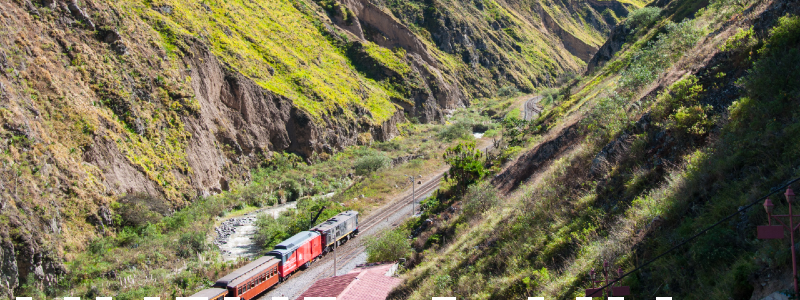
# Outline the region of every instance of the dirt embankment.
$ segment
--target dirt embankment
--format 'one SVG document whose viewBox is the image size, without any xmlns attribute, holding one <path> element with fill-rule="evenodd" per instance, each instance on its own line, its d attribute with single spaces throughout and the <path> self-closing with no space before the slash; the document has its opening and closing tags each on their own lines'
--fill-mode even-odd
<svg viewBox="0 0 800 300">
<path fill-rule="evenodd" d="M 491 183 L 499 189 L 502 193 L 507 193 L 517 188 L 523 182 L 528 179 L 538 171 L 542 170 L 561 154 L 574 145 L 579 140 L 582 135 L 577 124 L 573 124 L 563 129 L 553 138 L 545 142 L 541 143 L 531 150 L 521 156 L 493 179 Z"/>
</svg>

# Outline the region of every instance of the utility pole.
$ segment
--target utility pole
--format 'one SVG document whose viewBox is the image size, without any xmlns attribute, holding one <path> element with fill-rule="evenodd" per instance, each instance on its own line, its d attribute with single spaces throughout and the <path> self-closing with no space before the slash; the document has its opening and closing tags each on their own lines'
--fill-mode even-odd
<svg viewBox="0 0 800 300">
<path fill-rule="evenodd" d="M 415 199 L 416 201 L 415 192 L 415 180 L 416 178 L 420 178 L 423 176 L 419 175 L 415 176 L 417 177 L 406 175 L 411 181 L 412 183 L 412 194 L 411 205 L 412 203 L 411 217 L 413 217 L 415 213 Z"/>
<path fill-rule="evenodd" d="M 337 256 L 336 252 L 338 252 L 334 250 L 334 268 L 333 277 L 335 277 L 337 272 Z"/>
<path fill-rule="evenodd" d="M 800 224 L 795 225 L 794 218 L 796 217 L 800 217 L 800 215 L 793 215 L 792 206 L 795 199 L 795 195 L 792 189 L 788 188 L 784 195 L 788 204 L 788 214 L 784 215 L 773 215 L 774 204 L 772 202 L 768 197 L 763 204 L 768 216 L 768 226 L 757 226 L 757 239 L 781 239 L 785 237 L 784 228 L 789 230 L 790 235 L 793 275 L 793 283 L 795 294 L 798 295 L 797 272 L 795 238 L 794 232 L 800 227 Z M 788 217 L 788 225 L 778 217 Z M 781 224 L 773 226 L 771 223 L 773 218 Z"/>
</svg>

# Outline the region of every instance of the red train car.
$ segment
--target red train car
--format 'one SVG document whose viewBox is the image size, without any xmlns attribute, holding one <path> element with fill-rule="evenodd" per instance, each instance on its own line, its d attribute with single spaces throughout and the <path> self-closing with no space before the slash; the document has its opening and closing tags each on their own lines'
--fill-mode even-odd
<svg viewBox="0 0 800 300">
<path fill-rule="evenodd" d="M 275 249 L 267 254 L 279 259 L 280 263 L 278 268 L 281 278 L 286 278 L 299 268 L 306 268 L 310 266 L 312 262 L 320 256 L 322 252 L 322 241 L 319 233 L 312 231 L 303 231 L 275 246 Z"/>
<path fill-rule="evenodd" d="M 243 300 L 249 300 L 254 298 L 280 281 L 278 269 L 280 261 L 273 257 L 265 256 L 242 268 L 238 269 L 227 276 L 217 281 L 216 286 L 220 286 L 224 284 L 228 291 L 227 296 L 232 297 L 239 297 Z"/>
</svg>

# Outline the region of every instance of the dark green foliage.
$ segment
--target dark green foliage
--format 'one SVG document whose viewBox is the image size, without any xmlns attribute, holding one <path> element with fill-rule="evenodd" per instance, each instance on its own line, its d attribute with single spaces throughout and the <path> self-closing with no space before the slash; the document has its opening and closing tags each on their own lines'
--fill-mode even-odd
<svg viewBox="0 0 800 300">
<path fill-rule="evenodd" d="M 362 157 L 357 160 L 355 164 L 355 170 L 357 175 L 365 175 L 376 171 L 383 168 L 387 167 L 391 165 L 391 159 L 379 152 L 376 152 Z"/>
<path fill-rule="evenodd" d="M 486 173 L 483 163 L 482 154 L 480 150 L 475 148 L 475 142 L 470 142 L 466 143 L 459 143 L 458 145 L 448 148 L 442 156 L 450 167 L 445 178 L 455 181 L 458 189 L 462 189 L 482 178 Z"/>
<path fill-rule="evenodd" d="M 507 142 L 509 147 L 518 147 L 524 145 L 529 134 L 539 131 L 540 127 L 534 126 L 534 122 L 524 120 L 512 115 L 503 119 L 502 123 L 502 127 L 504 131 L 504 138 Z"/>
<path fill-rule="evenodd" d="M 470 186 L 463 198 L 463 214 L 469 218 L 481 215 L 484 212 L 491 208 L 499 202 L 499 196 L 495 188 L 487 183 L 482 184 L 478 184 Z"/>
<path fill-rule="evenodd" d="M 127 226 L 140 227 L 150 223 L 157 223 L 165 215 L 169 213 L 169 208 L 164 200 L 147 194 L 132 194 L 124 197 L 118 200 L 118 204 L 113 207 L 118 216 L 116 224 L 120 226 Z"/>
<path fill-rule="evenodd" d="M 179 257 L 187 258 L 202 252 L 206 251 L 207 247 L 205 240 L 205 232 L 186 232 L 181 235 L 177 245 L 177 253 Z"/>
<path fill-rule="evenodd" d="M 644 7 L 631 12 L 625 22 L 625 24 L 636 32 L 648 29 L 660 19 L 661 8 L 655 7 Z"/>
<path fill-rule="evenodd" d="M 366 262 L 384 262 L 397 261 L 401 258 L 406 258 L 410 255 L 412 250 L 410 241 L 408 239 L 409 233 L 402 229 L 395 229 L 386 231 L 382 234 L 375 236 L 366 236 L 365 241 L 366 250 L 368 257 Z"/>
<path fill-rule="evenodd" d="M 471 134 L 472 124 L 466 122 L 458 121 L 446 127 L 445 127 L 437 133 L 437 137 L 445 141 L 449 142 L 457 139 L 461 139 L 468 138 Z"/>
<path fill-rule="evenodd" d="M 658 75 L 680 58 L 686 50 L 691 49 L 701 37 L 701 32 L 695 28 L 692 21 L 688 20 L 680 23 L 668 23 L 666 26 L 666 33 L 662 33 L 657 36 L 656 40 L 648 42 L 646 46 L 634 53 L 628 68 L 621 72 L 620 87 L 621 91 L 626 95 L 635 91 L 656 79 Z"/>
<path fill-rule="evenodd" d="M 743 81 L 746 87 L 750 90 L 752 95 L 767 100 L 783 100 L 794 97 L 800 92 L 800 54 L 797 47 L 800 42 L 800 18 L 795 16 L 779 18 L 779 23 L 771 32 L 763 48 L 757 52 L 764 57 L 756 62 L 749 76 Z"/>
<path fill-rule="evenodd" d="M 514 96 L 519 94 L 520 92 L 518 88 L 514 86 L 509 86 L 508 85 L 501 87 L 497 92 L 497 96 L 502 97 L 509 97 Z"/>
</svg>

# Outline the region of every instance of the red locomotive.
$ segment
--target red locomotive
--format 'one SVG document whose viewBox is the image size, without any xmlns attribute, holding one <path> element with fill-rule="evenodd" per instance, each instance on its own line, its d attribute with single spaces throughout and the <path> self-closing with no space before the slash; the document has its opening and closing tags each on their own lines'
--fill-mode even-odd
<svg viewBox="0 0 800 300">
<path fill-rule="evenodd" d="M 322 254 L 322 243 L 320 234 L 313 231 L 303 231 L 275 246 L 275 249 L 267 254 L 276 257 L 280 262 L 278 269 L 282 278 L 285 278 L 289 276 L 300 267 L 306 268 Z"/>
</svg>

